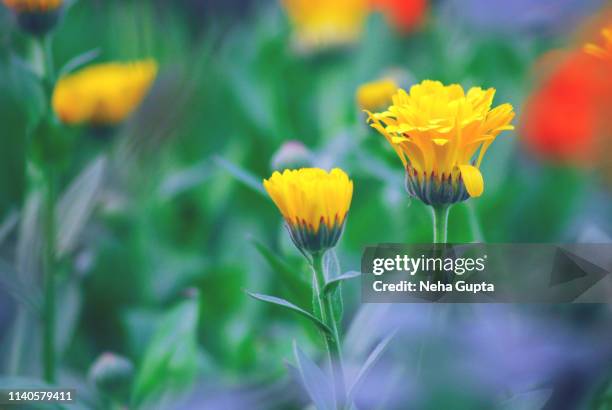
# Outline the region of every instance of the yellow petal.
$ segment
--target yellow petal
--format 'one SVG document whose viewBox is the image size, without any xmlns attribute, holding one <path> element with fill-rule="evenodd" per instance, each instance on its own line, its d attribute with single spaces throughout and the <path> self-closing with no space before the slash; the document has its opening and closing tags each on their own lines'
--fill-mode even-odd
<svg viewBox="0 0 612 410">
<path fill-rule="evenodd" d="M 432 140 L 436 145 L 441 146 L 443 146 L 447 144 L 449 141 L 448 139 L 435 138 Z"/>
<path fill-rule="evenodd" d="M 479 169 L 474 166 L 470 165 L 459 165 L 459 167 L 464 184 L 468 193 L 472 197 L 478 197 L 482 195 L 484 188 L 484 183 L 482 175 Z"/>
</svg>

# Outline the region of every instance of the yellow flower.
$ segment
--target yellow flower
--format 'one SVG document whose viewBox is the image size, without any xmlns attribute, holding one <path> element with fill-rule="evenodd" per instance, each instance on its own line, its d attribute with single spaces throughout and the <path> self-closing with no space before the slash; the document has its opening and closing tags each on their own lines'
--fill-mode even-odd
<svg viewBox="0 0 612 410">
<path fill-rule="evenodd" d="M 500 132 L 515 129 L 510 123 L 514 116 L 513 107 L 509 104 L 503 104 L 491 109 L 495 88 L 484 90 L 478 87 L 471 88 L 466 94 L 461 86 L 456 84 L 445 86 L 441 82 L 426 80 L 420 84 L 412 86 L 409 93 L 401 89 L 393 96 L 393 103 L 386 111 L 379 113 L 368 113 L 370 125 L 382 134 L 392 146 L 406 168 L 407 186 L 409 193 L 429 204 L 449 204 L 482 195 L 484 187 L 483 178 L 479 169 L 484 155 Z"/>
<path fill-rule="evenodd" d="M 286 170 L 282 173 L 274 172 L 270 178 L 263 181 L 263 185 L 285 219 L 292 239 L 300 250 L 315 253 L 320 252 L 335 246 L 342 232 L 351 202 L 353 190 L 353 183 L 343 170 L 336 168 L 329 172 L 316 168 L 303 168 L 298 170 Z"/>
<path fill-rule="evenodd" d="M 584 47 L 584 51 L 587 53 L 605 60 L 612 60 L 612 25 L 601 29 L 601 33 L 604 39 L 604 43 L 602 46 L 590 43 L 586 44 Z"/>
<path fill-rule="evenodd" d="M 3 0 L 3 3 L 9 8 L 15 11 L 20 12 L 42 12 L 54 10 L 58 8 L 63 4 L 63 0 Z"/>
<path fill-rule="evenodd" d="M 61 121 L 70 124 L 76 124 L 87 123 L 95 125 L 111 125 L 118 124 L 130 115 L 140 104 L 148 92 L 157 74 L 157 65 L 152 59 L 130 63 L 109 63 L 90 66 L 80 71 L 63 77 L 58 81 L 53 94 L 52 102 L 54 110 Z"/>
<path fill-rule="evenodd" d="M 356 41 L 361 34 L 368 12 L 368 0 L 281 0 L 294 29 L 296 42 L 299 48 L 305 50 L 340 45 Z"/>
<path fill-rule="evenodd" d="M 399 87 L 395 81 L 389 78 L 363 84 L 359 87 L 356 94 L 356 98 L 359 108 L 366 110 L 375 110 L 387 107 L 391 104 L 392 97 L 397 91 Z"/>
</svg>

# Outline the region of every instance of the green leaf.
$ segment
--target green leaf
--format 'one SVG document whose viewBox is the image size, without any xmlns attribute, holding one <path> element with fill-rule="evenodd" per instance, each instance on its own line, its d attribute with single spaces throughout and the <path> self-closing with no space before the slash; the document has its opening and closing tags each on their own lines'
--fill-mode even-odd
<svg viewBox="0 0 612 410">
<path fill-rule="evenodd" d="M 216 164 L 224 169 L 228 172 L 238 180 L 248 187 L 261 194 L 262 195 L 267 197 L 266 193 L 264 189 L 260 178 L 258 178 L 248 171 L 233 163 L 220 156 L 214 156 L 213 160 Z"/>
<path fill-rule="evenodd" d="M 334 249 L 331 249 L 324 253 L 323 259 L 323 263 L 324 275 L 327 282 L 339 276 L 341 271 L 339 261 L 336 253 Z"/>
<path fill-rule="evenodd" d="M 14 208 L 16 204 L 20 205 L 25 195 L 26 177 L 26 148 L 29 136 L 29 130 L 38 122 L 45 107 L 44 93 L 33 73 L 23 69 L 16 59 L 0 57 L 0 118 L 2 141 L 2 149 L 0 153 L 0 202 L 0 217 L 6 217 L 6 212 Z"/>
<path fill-rule="evenodd" d="M 334 291 L 331 295 L 332 307 L 334 319 L 336 323 L 340 324 L 342 320 L 344 310 L 344 306 L 341 288 L 341 286 L 338 286 L 335 292 Z"/>
<path fill-rule="evenodd" d="M 264 244 L 255 239 L 251 239 L 256 249 L 263 257 L 269 265 L 280 278 L 282 282 L 287 288 L 287 289 L 298 306 L 304 308 L 309 306 L 311 290 L 307 283 L 303 278 L 301 271 L 292 267 L 283 259 Z"/>
<path fill-rule="evenodd" d="M 26 307 L 32 312 L 37 314 L 41 312 L 42 298 L 39 288 L 34 288 L 27 286 L 19 275 L 12 266 L 0 259 L 0 287 L 16 300 Z"/>
<path fill-rule="evenodd" d="M 340 323 L 342 319 L 344 307 L 342 293 L 340 283 L 342 282 L 337 282 L 332 291 L 325 293 L 325 284 L 323 290 L 323 297 L 330 297 L 331 299 L 333 314 L 335 322 Z M 325 253 L 323 266 L 325 279 L 328 283 L 334 280 L 340 276 L 340 265 L 335 251 L 332 249 Z"/>
<path fill-rule="evenodd" d="M 396 331 L 394 331 L 380 342 L 373 350 L 368 357 L 361 368 L 355 379 L 351 385 L 348 391 L 348 398 L 350 402 L 357 390 L 364 381 L 367 375 L 372 368 L 380 357 L 391 340 L 392 340 L 396 333 Z"/>
<path fill-rule="evenodd" d="M 309 396 L 318 410 L 334 410 L 334 404 L 333 391 L 331 387 L 331 382 L 328 376 L 313 362 L 305 355 L 294 340 L 293 345 L 294 356 L 296 360 L 298 371 L 303 384 Z"/>
<path fill-rule="evenodd" d="M 317 318 L 310 313 L 291 303 L 283 299 L 277 297 L 249 292 L 247 292 L 250 296 L 258 300 L 274 304 L 288 309 L 293 311 L 310 320 L 314 324 L 323 332 L 328 336 L 332 335 L 330 328 Z"/>
<path fill-rule="evenodd" d="M 65 255 L 72 251 L 77 243 L 81 232 L 88 221 L 94 209 L 97 202 L 98 196 L 103 184 L 107 162 L 105 156 L 100 156 L 91 162 L 75 179 L 66 190 L 60 199 L 56 207 L 56 212 L 58 225 L 57 240 L 57 252 L 60 257 Z"/>
<path fill-rule="evenodd" d="M 323 292 L 325 294 L 330 294 L 335 291 L 338 287 L 343 281 L 355 278 L 360 276 L 362 272 L 354 271 L 349 271 L 327 282 L 324 287 Z"/>
<path fill-rule="evenodd" d="M 9 212 L 4 220 L 0 225 L 0 246 L 2 246 L 8 237 L 15 229 L 19 222 L 20 216 L 18 211 L 13 209 Z"/>
<path fill-rule="evenodd" d="M 321 310 L 320 302 L 316 291 L 313 291 L 311 300 L 313 312 L 314 316 L 318 318 L 320 320 L 322 320 L 323 316 Z M 312 282 L 312 289 L 315 290 L 317 286 L 316 279 L 313 275 Z"/>
<path fill-rule="evenodd" d="M 70 60 L 60 69 L 58 77 L 61 77 L 72 72 L 77 69 L 91 62 L 97 58 L 101 54 L 101 50 L 99 48 L 95 48 L 87 51 L 76 56 Z"/>
<path fill-rule="evenodd" d="M 198 349 L 196 336 L 199 310 L 198 306 L 199 298 L 195 297 L 181 303 L 164 315 L 146 351 L 142 362 L 137 373 L 132 399 L 134 404 L 146 408 L 146 403 L 151 403 L 163 396 L 170 394 L 178 394 L 192 384 L 197 374 L 198 366 Z"/>
<path fill-rule="evenodd" d="M 496 408 L 500 410 L 525 410 L 542 409 L 552 394 L 552 389 L 540 389 L 538 390 L 530 391 L 517 394 L 508 400 L 506 400 L 499 404 Z"/>
</svg>

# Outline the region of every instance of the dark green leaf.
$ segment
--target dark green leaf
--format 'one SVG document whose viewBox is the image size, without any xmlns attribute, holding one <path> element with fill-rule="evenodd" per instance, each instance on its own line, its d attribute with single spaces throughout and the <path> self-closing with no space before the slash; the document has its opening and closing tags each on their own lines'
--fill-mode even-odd
<svg viewBox="0 0 612 410">
<path fill-rule="evenodd" d="M 283 299 L 277 297 L 248 292 L 247 292 L 250 296 L 258 300 L 274 304 L 288 309 L 293 311 L 310 320 L 314 324 L 322 331 L 328 335 L 332 335 L 332 333 L 328 326 L 321 321 L 310 313 L 291 303 Z"/>
<path fill-rule="evenodd" d="M 280 278 L 282 282 L 287 288 L 291 296 L 296 302 L 297 305 L 303 308 L 309 305 L 309 302 L 311 290 L 308 285 L 308 284 L 303 278 L 301 271 L 292 267 L 279 256 L 265 245 L 256 239 L 252 239 L 253 244 L 257 250 L 264 258 L 269 265 Z"/>
<path fill-rule="evenodd" d="M 304 354 L 294 340 L 293 345 L 294 354 L 301 379 L 304 386 L 315 406 L 319 410 L 334 410 L 334 405 L 333 392 L 329 378 L 317 365 Z"/>
</svg>

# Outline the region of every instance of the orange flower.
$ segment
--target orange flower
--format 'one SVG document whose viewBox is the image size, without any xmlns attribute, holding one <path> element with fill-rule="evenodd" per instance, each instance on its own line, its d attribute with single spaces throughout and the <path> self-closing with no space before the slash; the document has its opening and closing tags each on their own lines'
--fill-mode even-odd
<svg viewBox="0 0 612 410">
<path fill-rule="evenodd" d="M 7 7 L 19 12 L 42 12 L 47 11 L 54 10 L 58 8 L 63 4 L 63 0 L 3 0 L 3 2 Z"/>
<path fill-rule="evenodd" d="M 602 32 L 607 43 L 601 46 L 590 43 L 580 49 L 564 53 L 564 58 L 553 68 L 533 94 L 528 98 L 523 115 L 521 135 L 527 148 L 541 157 L 559 161 L 586 165 L 591 164 L 603 155 L 602 147 L 607 145 L 604 140 L 609 139 L 612 134 L 612 51 L 612 32 L 605 28 Z"/>
<path fill-rule="evenodd" d="M 588 161 L 593 155 L 595 137 L 598 126 L 597 121 L 598 115 L 597 82 L 596 78 L 597 64 L 593 64 L 593 59 L 581 53 L 574 53 L 568 56 L 529 98 L 526 104 L 523 116 L 523 125 L 521 134 L 528 149 L 540 156 L 565 161 Z"/>
<path fill-rule="evenodd" d="M 382 12 L 389 23 L 399 32 L 403 34 L 409 33 L 419 27 L 423 22 L 425 18 L 428 5 L 427 0 L 371 0 L 371 5 L 374 10 Z"/>
</svg>

